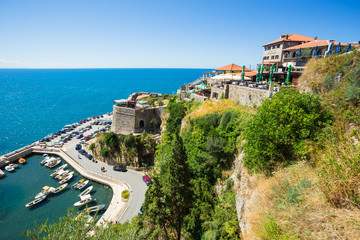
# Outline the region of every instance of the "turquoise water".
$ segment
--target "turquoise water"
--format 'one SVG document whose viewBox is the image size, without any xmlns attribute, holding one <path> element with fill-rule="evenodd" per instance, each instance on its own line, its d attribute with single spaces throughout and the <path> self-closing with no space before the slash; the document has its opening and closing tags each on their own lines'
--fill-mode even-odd
<svg viewBox="0 0 360 240">
<path fill-rule="evenodd" d="M 97 200 L 90 203 L 93 205 L 104 204 L 108 206 L 112 198 L 112 190 L 106 188 L 101 184 L 92 181 L 85 187 L 81 190 L 77 190 L 71 189 L 71 185 L 83 178 L 76 172 L 74 176 L 65 190 L 55 195 L 51 196 L 46 200 L 31 208 L 26 208 L 25 205 L 34 199 L 35 195 L 40 192 L 43 186 L 47 185 L 55 188 L 59 186 L 58 182 L 49 176 L 56 168 L 52 170 L 39 164 L 42 159 L 42 155 L 33 155 L 27 158 L 27 163 L 24 165 L 19 164 L 19 168 L 11 173 L 6 172 L 6 177 L 0 180 L 0 239 L 14 240 L 24 238 L 21 233 L 28 229 L 32 229 L 35 221 L 38 223 L 46 222 L 44 221 L 49 218 L 49 223 L 55 222 L 61 217 L 65 216 L 68 209 L 73 207 L 74 202 L 80 201 L 78 195 L 90 185 L 94 186 L 91 195 Z M 84 208 L 74 207 L 79 212 Z M 73 170 L 72 167 L 66 167 Z M 67 162 L 62 161 L 62 164 Z"/>
</svg>

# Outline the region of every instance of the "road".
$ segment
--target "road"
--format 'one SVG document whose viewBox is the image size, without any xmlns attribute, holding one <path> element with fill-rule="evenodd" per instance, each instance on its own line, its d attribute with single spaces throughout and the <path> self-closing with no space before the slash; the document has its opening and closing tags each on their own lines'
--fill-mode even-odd
<svg viewBox="0 0 360 240">
<path fill-rule="evenodd" d="M 145 193 L 147 189 L 146 185 L 142 179 L 143 174 L 135 171 L 129 170 L 126 172 L 122 172 L 114 171 L 111 165 L 99 161 L 96 163 L 88 159 L 84 156 L 79 154 L 77 150 L 75 150 L 75 145 L 79 143 L 79 139 L 73 138 L 64 144 L 62 148 L 66 153 L 79 163 L 85 168 L 94 171 L 105 174 L 125 182 L 128 184 L 131 190 L 130 199 L 127 207 L 117 222 L 123 223 L 130 220 L 139 213 L 139 211 L 145 199 Z M 84 136 L 104 127 L 104 125 L 92 125 L 92 129 L 89 130 L 84 133 L 83 132 Z M 79 126 L 72 131 L 77 131 L 82 128 L 90 124 L 96 120 L 92 120 Z M 60 141 L 60 135 L 52 140 L 52 142 Z M 111 120 L 111 116 L 104 115 L 104 120 Z M 105 173 L 101 172 L 101 167 L 105 167 L 106 171 Z"/>
</svg>

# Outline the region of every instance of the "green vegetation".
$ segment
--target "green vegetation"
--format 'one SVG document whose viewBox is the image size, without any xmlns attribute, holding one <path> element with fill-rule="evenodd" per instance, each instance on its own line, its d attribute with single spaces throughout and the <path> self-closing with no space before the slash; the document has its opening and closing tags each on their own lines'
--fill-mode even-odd
<svg viewBox="0 0 360 240">
<path fill-rule="evenodd" d="M 92 152 L 95 148 L 95 143 L 92 143 L 89 145 L 89 148 Z"/>
<path fill-rule="evenodd" d="M 131 193 L 127 190 L 123 190 L 125 191 L 122 191 L 121 195 L 123 199 L 128 199 L 130 194 Z"/>
</svg>

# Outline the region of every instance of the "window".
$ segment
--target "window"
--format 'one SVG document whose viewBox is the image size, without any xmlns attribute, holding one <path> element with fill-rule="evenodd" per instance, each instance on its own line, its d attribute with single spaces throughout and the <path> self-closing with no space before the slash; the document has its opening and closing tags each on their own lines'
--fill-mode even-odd
<svg viewBox="0 0 360 240">
<path fill-rule="evenodd" d="M 274 59 L 274 56 L 271 56 L 271 59 Z"/>
<path fill-rule="evenodd" d="M 275 59 L 279 59 L 279 55 L 275 55 Z"/>
<path fill-rule="evenodd" d="M 268 46 L 266 46 L 265 49 L 266 52 L 268 50 Z"/>
<path fill-rule="evenodd" d="M 277 48 L 280 48 L 280 44 L 279 45 L 278 43 Z"/>
<path fill-rule="evenodd" d="M 140 126 L 140 128 L 144 128 L 144 121 L 142 119 L 139 124 Z"/>
</svg>

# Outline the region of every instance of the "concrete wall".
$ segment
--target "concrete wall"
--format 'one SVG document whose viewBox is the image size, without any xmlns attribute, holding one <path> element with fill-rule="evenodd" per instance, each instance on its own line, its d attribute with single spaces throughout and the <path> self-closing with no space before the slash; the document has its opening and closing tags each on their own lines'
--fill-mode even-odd
<svg viewBox="0 0 360 240">
<path fill-rule="evenodd" d="M 213 86 L 211 90 L 211 95 L 210 99 L 214 101 L 216 101 L 220 100 L 221 96 L 223 96 L 225 98 L 227 94 L 226 93 L 226 88 L 224 87 L 225 88 L 220 88 Z"/>
<path fill-rule="evenodd" d="M 204 96 L 199 95 L 195 93 L 191 93 L 189 98 L 191 99 L 195 99 L 196 101 L 203 102 L 207 100 L 208 98 Z"/>
<path fill-rule="evenodd" d="M 129 134 L 138 132 L 142 132 L 144 130 L 151 130 L 151 119 L 157 119 L 160 123 L 162 122 L 161 117 L 165 110 L 166 106 L 163 106 L 154 108 L 150 108 L 142 110 L 138 110 L 130 108 L 115 106 L 114 104 L 113 109 L 112 126 L 110 130 L 118 134 Z"/>
<path fill-rule="evenodd" d="M 237 85 L 229 85 L 229 96 L 228 98 L 233 101 L 241 104 L 247 106 L 252 106 L 257 105 L 257 106 L 261 105 L 263 100 L 265 100 L 268 96 L 270 91 L 254 88 L 245 87 Z"/>
</svg>

